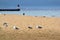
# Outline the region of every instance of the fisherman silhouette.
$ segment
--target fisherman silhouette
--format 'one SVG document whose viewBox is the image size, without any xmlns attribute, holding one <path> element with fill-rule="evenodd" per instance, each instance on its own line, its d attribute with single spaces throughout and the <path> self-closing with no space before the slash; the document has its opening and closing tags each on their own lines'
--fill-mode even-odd
<svg viewBox="0 0 60 40">
<path fill-rule="evenodd" d="M 17 6 L 20 7 L 19 3 Z"/>
<path fill-rule="evenodd" d="M 20 7 L 19 3 L 17 6 L 17 9 L 21 9 L 18 7 Z"/>
</svg>

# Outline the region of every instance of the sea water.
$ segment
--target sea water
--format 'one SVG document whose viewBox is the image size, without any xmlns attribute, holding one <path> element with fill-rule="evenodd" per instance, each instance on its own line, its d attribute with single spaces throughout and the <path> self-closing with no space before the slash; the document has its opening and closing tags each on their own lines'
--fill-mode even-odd
<svg viewBox="0 0 60 40">
<path fill-rule="evenodd" d="M 0 11 L 0 14 L 14 14 L 23 15 L 21 14 L 25 13 L 25 15 L 30 16 L 50 16 L 48 17 L 53 16 L 60 17 L 60 10 L 23 10 L 19 11 Z"/>
</svg>

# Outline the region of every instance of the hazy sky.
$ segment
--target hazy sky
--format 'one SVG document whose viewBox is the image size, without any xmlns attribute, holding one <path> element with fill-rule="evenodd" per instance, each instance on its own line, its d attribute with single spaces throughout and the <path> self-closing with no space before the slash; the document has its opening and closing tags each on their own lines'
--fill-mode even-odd
<svg viewBox="0 0 60 40">
<path fill-rule="evenodd" d="M 17 4 L 20 4 L 21 7 L 60 7 L 60 0 L 0 0 L 0 8 L 13 8 L 14 7 L 15 8 Z"/>
</svg>

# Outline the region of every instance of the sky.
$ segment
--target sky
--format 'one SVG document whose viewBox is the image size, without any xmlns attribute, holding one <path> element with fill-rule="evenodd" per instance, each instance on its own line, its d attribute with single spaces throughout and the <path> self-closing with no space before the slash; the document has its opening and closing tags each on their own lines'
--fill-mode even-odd
<svg viewBox="0 0 60 40">
<path fill-rule="evenodd" d="M 39 8 L 37 9 L 42 8 L 60 8 L 60 0 L 0 0 L 0 8 L 16 8 L 18 3 L 22 9 L 27 8 L 32 8 L 30 9 L 35 8 Z"/>
</svg>

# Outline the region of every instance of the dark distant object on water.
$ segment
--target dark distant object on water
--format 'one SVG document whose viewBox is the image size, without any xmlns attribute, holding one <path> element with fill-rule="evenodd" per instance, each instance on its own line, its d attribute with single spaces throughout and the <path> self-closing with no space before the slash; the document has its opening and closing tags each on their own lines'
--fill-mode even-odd
<svg viewBox="0 0 60 40">
<path fill-rule="evenodd" d="M 19 4 L 18 4 L 16 9 L 0 9 L 0 11 L 20 11 L 20 10 L 19 6 L 20 8 Z"/>
<path fill-rule="evenodd" d="M 25 13 L 22 14 L 25 15 Z"/>
</svg>

